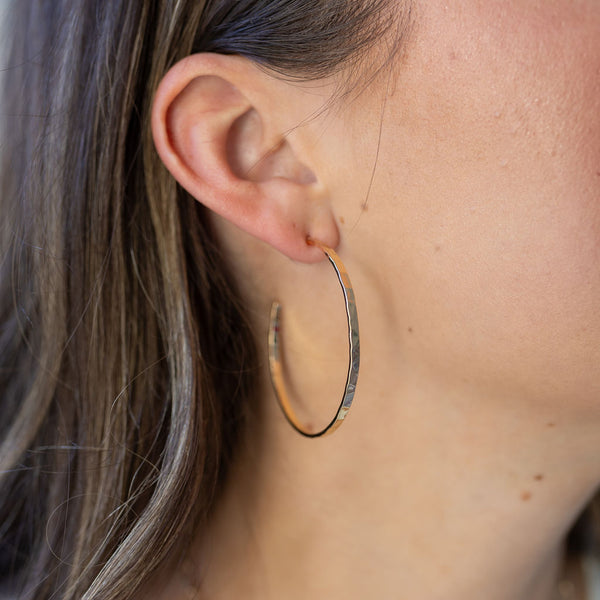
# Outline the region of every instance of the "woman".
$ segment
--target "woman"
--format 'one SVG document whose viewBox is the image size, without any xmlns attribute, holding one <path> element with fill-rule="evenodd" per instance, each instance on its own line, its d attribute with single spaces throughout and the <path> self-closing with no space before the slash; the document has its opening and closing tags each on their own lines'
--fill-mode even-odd
<svg viewBox="0 0 600 600">
<path fill-rule="evenodd" d="M 543 600 L 595 598 L 593 497 L 600 482 L 600 204 L 600 5 L 597 1 L 467 0 L 454 7 L 440 1 L 264 0 L 33 2 L 12 5 L 13 53 L 7 70 L 3 201 L 0 355 L 2 417 L 1 571 L 7 597 L 80 599 L 362 598 Z M 333 423 L 341 398 L 351 401 L 359 354 L 348 369 L 348 322 L 341 288 L 326 252 L 340 269 L 351 316 L 353 293 L 360 320 L 360 375 L 351 412 L 334 434 L 315 439 L 294 433 L 276 404 L 281 400 L 297 428 L 310 436 Z M 281 363 L 268 361 L 268 328 L 278 338 Z M 280 324 L 269 324 L 274 299 L 281 304 Z"/>
</svg>

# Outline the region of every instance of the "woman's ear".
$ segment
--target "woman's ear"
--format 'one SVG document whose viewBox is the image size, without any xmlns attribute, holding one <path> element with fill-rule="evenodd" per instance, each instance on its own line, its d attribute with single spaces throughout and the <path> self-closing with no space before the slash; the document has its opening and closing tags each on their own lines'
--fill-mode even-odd
<svg viewBox="0 0 600 600">
<path fill-rule="evenodd" d="M 241 229 L 264 241 L 295 261 L 314 262 L 323 259 L 322 251 L 307 243 L 308 237 L 331 247 L 336 247 L 339 241 L 339 233 L 324 187 L 286 135 L 283 116 L 298 113 L 298 107 L 289 104 L 302 102 L 302 93 L 290 93 L 290 84 L 274 78 L 245 58 L 208 54 L 196 54 L 187 57 L 175 65 L 164 77 L 155 96 L 152 115 L 152 129 L 156 148 L 163 162 L 179 183 L 200 202 Z"/>
</svg>

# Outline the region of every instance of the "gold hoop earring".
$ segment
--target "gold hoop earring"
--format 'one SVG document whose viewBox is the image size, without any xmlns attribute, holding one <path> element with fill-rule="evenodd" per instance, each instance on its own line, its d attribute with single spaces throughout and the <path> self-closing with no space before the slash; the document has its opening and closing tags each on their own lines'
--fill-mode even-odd
<svg viewBox="0 0 600 600">
<path fill-rule="evenodd" d="M 354 398 L 359 371 L 360 353 L 358 318 L 354 293 L 348 273 L 336 252 L 314 240 L 308 240 L 309 244 L 319 247 L 328 258 L 334 269 L 343 291 L 348 327 L 349 351 L 349 364 L 345 387 L 341 402 L 335 415 L 329 424 L 321 430 L 315 433 L 310 432 L 303 428 L 292 408 L 283 379 L 283 371 L 279 351 L 280 319 L 281 305 L 277 302 L 273 302 L 271 309 L 268 341 L 269 349 L 269 362 L 271 379 L 277 400 L 287 420 L 296 431 L 306 437 L 315 438 L 330 434 L 339 428 L 350 409 Z"/>
</svg>

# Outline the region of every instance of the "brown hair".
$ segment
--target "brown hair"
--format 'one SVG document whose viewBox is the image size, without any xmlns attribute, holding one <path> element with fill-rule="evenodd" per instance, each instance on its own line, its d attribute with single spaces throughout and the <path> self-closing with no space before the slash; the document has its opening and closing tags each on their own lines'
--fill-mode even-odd
<svg viewBox="0 0 600 600">
<path fill-rule="evenodd" d="M 149 117 L 153 94 L 162 76 L 174 63 L 191 52 L 205 51 L 241 54 L 285 75 L 311 80 L 343 70 L 356 75 L 368 49 L 392 27 L 394 40 L 403 29 L 402 18 L 392 19 L 387 0 L 126 0 L 31 2 L 13 3 L 11 68 L 6 72 L 3 139 L 10 141 L 1 168 L 0 359 L 0 572 L 9 591 L 24 598 L 129 599 L 185 534 L 199 525 L 210 510 L 244 423 L 235 407 L 251 407 L 257 384 L 254 339 L 232 281 L 200 205 L 177 186 L 159 161 L 150 138 Z"/>
</svg>

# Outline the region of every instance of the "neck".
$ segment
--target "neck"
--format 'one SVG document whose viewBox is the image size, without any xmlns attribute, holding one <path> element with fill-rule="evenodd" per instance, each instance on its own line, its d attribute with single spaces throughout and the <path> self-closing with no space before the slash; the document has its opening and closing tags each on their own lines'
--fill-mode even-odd
<svg viewBox="0 0 600 600">
<path fill-rule="evenodd" d="M 292 432 L 278 411 L 268 409 L 259 426 L 253 427 L 209 530 L 195 550 L 197 563 L 203 565 L 203 597 L 289 598 L 323 597 L 348 600 L 370 597 L 402 597 L 426 600 L 455 600 L 480 597 L 492 600 L 555 600 L 566 532 L 593 491 L 596 474 L 573 468 L 576 450 L 571 436 L 560 432 L 565 423 L 535 419 L 514 406 L 506 411 L 485 411 L 483 403 L 447 395 L 443 401 L 415 385 L 411 393 L 386 399 L 387 413 L 368 408 L 369 396 L 357 398 L 361 403 L 337 434 L 321 440 L 307 440 Z"/>
<path fill-rule="evenodd" d="M 288 426 L 276 403 L 265 372 L 263 393 L 213 518 L 192 547 L 183 570 L 200 597 L 215 600 L 233 597 L 297 600 L 313 597 L 344 600 L 403 597 L 424 600 L 463 600 L 470 597 L 491 600 L 556 600 L 565 536 L 600 481 L 599 462 L 590 459 L 600 446 L 598 414 L 573 398 L 546 394 L 506 378 L 506 387 L 466 378 L 416 358 L 389 335 L 389 325 L 370 322 L 384 311 L 362 311 L 361 374 L 353 408 L 340 429 L 331 436 L 314 440 L 301 437 Z M 336 310 L 326 314 L 321 304 L 306 323 L 298 321 L 309 298 L 297 299 L 300 308 L 294 311 L 294 295 L 286 298 L 285 333 L 289 389 L 297 391 L 298 416 L 327 422 L 339 399 L 347 366 L 344 318 Z M 340 348 L 315 346 L 315 333 L 329 329 L 340 332 Z M 318 340 L 339 338 L 320 333 Z M 331 381 L 331 375 L 340 373 L 340 381 Z"/>
</svg>

